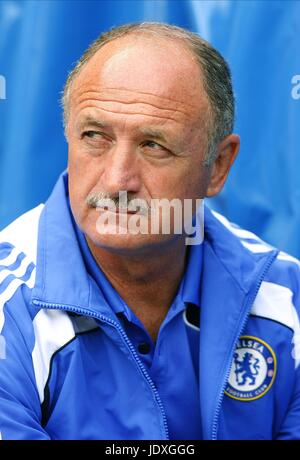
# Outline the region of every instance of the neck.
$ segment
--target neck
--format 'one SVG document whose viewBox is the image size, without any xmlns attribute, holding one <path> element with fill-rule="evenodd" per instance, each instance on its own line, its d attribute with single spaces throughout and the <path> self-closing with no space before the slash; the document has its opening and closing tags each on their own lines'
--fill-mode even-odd
<svg viewBox="0 0 300 460">
<path fill-rule="evenodd" d="M 149 251 L 149 254 L 137 255 L 120 254 L 95 246 L 92 241 L 87 238 L 87 242 L 94 257 L 100 267 L 112 285 L 131 309 L 144 325 L 155 342 L 161 324 L 164 319 L 175 296 L 185 269 L 186 248 L 184 240 L 179 239 L 170 247 L 157 250 Z"/>
</svg>

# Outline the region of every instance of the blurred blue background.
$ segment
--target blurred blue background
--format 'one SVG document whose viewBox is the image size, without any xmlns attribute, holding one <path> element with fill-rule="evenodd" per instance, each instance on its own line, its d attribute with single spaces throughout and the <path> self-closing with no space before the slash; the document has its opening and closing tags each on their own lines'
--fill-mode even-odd
<svg viewBox="0 0 300 460">
<path fill-rule="evenodd" d="M 231 66 L 237 103 L 236 132 L 240 133 L 242 140 L 240 155 L 233 168 L 225 188 L 219 196 L 209 201 L 211 206 L 238 224 L 257 233 L 262 238 L 300 258 L 300 97 L 295 84 L 300 73 L 300 1 L 212 1 L 190 0 L 115 0 L 89 1 L 37 0 L 33 1 L 0 1 L 0 73 L 6 80 L 6 99 L 0 94 L 0 228 L 19 215 L 47 198 L 60 172 L 66 167 L 67 147 L 63 134 L 61 109 L 59 104 L 60 94 L 68 72 L 87 46 L 101 32 L 113 26 L 129 22 L 147 20 L 163 21 L 189 28 L 210 41 L 226 58 Z"/>
</svg>

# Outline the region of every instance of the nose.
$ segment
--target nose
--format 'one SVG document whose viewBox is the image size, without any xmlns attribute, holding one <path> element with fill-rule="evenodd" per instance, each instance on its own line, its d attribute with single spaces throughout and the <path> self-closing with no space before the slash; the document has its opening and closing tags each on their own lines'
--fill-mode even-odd
<svg viewBox="0 0 300 460">
<path fill-rule="evenodd" d="M 111 149 L 106 158 L 104 171 L 102 177 L 102 185 L 105 191 L 113 195 L 117 195 L 121 190 L 133 193 L 136 193 L 140 190 L 141 182 L 138 160 L 134 148 L 127 146 L 124 142 L 118 145 L 115 145 L 113 149 Z"/>
</svg>

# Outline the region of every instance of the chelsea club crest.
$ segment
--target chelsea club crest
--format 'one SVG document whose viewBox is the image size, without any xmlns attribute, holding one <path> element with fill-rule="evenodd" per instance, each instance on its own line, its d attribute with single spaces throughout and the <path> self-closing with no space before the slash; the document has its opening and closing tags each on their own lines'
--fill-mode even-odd
<svg viewBox="0 0 300 460">
<path fill-rule="evenodd" d="M 234 353 L 232 365 L 225 393 L 227 396 L 240 401 L 250 401 L 255 400 L 263 396 L 271 387 L 275 378 L 277 365 L 275 353 L 267 343 L 257 337 L 249 336 L 242 336 L 238 341 L 236 349 Z"/>
</svg>

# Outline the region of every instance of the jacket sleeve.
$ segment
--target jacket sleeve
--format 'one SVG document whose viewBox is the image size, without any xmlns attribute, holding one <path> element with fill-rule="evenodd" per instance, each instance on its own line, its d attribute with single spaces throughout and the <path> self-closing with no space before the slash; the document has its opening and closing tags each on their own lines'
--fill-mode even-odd
<svg viewBox="0 0 300 460">
<path fill-rule="evenodd" d="M 294 333 L 291 354 L 295 362 L 294 387 L 293 395 L 287 412 L 281 427 L 280 431 L 276 437 L 279 440 L 300 440 L 300 268 L 300 264 L 297 264 L 296 271 L 295 269 L 292 277 L 293 293 L 293 301 L 294 309 L 293 313 L 294 319 Z"/>
<path fill-rule="evenodd" d="M 300 367 L 298 367 L 297 372 L 294 392 L 293 399 L 290 404 L 290 406 L 283 423 L 281 427 L 280 431 L 276 438 L 278 440 L 300 440 Z"/>
<path fill-rule="evenodd" d="M 18 306 L 18 296 L 15 295 L 12 308 L 6 304 L 0 314 L 3 326 L 1 331 L 0 340 L 0 432 L 2 440 L 46 440 L 50 438 L 41 425 L 41 406 L 36 385 L 31 353 L 34 343 L 34 337 L 32 323 L 28 311 L 24 312 L 24 310 L 20 296 Z M 11 313 L 15 311 L 19 313 L 17 318 Z"/>
</svg>

